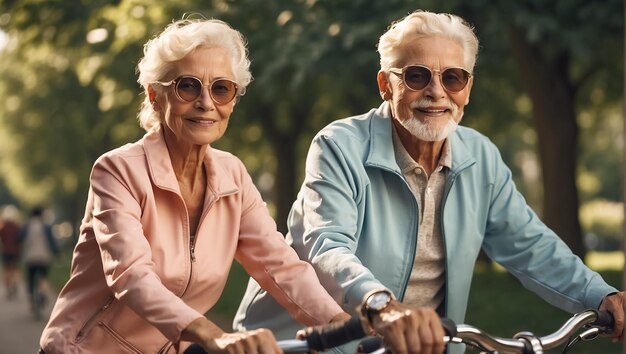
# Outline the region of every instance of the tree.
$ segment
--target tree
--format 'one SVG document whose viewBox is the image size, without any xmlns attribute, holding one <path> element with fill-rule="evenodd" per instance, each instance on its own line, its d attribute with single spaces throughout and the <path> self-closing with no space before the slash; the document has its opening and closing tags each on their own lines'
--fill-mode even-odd
<svg viewBox="0 0 626 354">
<path fill-rule="evenodd" d="M 313 135 L 331 121 L 370 109 L 380 103 L 375 77 L 379 67 L 375 44 L 390 22 L 412 12 L 417 4 L 408 0 L 371 1 L 291 0 L 183 0 L 172 3 L 145 3 L 132 0 L 79 2 L 73 1 L 36 3 L 24 0 L 0 3 L 0 28 L 10 34 L 11 44 L 0 53 L 0 92 L 6 103 L 0 107 L 0 175 L 13 196 L 25 205 L 52 201 L 76 222 L 81 216 L 87 190 L 88 173 L 95 159 L 103 152 L 138 138 L 143 133 L 134 119 L 142 97 L 133 68 L 142 54 L 142 45 L 168 23 L 188 13 L 223 19 L 247 36 L 255 79 L 236 107 L 227 135 L 216 144 L 242 158 L 262 192 L 275 208 L 278 225 L 284 232 L 286 217 L 302 177 L 303 157 Z M 533 162 L 537 145 L 545 184 L 544 207 L 539 209 L 544 219 L 581 255 L 577 209 L 576 172 L 582 172 L 600 187 L 584 190 L 583 199 L 599 195 L 619 200 L 620 174 L 602 172 L 619 166 L 618 152 L 610 146 L 596 144 L 609 134 L 616 138 L 614 125 L 607 123 L 606 106 L 614 109 L 622 103 L 621 92 L 622 4 L 617 0 L 607 0 L 601 5 L 580 0 L 504 2 L 450 0 L 446 1 L 424 0 L 418 5 L 425 9 L 459 14 L 475 25 L 482 44 L 471 99 L 463 123 L 484 132 L 499 146 L 520 187 L 532 204 L 544 194 L 540 185 L 529 172 L 528 161 Z M 584 149 L 575 149 L 579 134 L 583 136 Z M 582 133 L 577 126 L 580 121 L 585 124 Z M 560 102 L 555 114 L 554 102 Z"/>
<path fill-rule="evenodd" d="M 264 139 L 271 144 L 275 166 L 275 189 L 273 197 L 276 207 L 276 216 L 280 231 L 286 231 L 286 219 L 301 179 L 302 158 L 314 132 L 333 120 L 360 111 L 364 102 L 376 102 L 377 96 L 375 77 L 377 57 L 374 49 L 376 34 L 386 26 L 386 19 L 382 16 L 376 21 L 362 22 L 359 17 L 365 9 L 381 5 L 363 1 L 346 4 L 329 1 L 269 1 L 249 0 L 236 2 L 216 14 L 244 33 L 248 39 L 255 80 L 250 88 L 250 94 L 243 99 L 237 115 L 246 124 L 259 124 L 262 128 Z M 251 13 L 255 16 L 244 16 Z"/>
<path fill-rule="evenodd" d="M 141 51 L 141 45 L 154 29 L 147 26 L 152 23 L 160 28 L 167 21 L 158 8 L 151 12 L 129 1 L 125 2 L 93 1 L 88 3 L 62 2 L 33 3 L 29 1 L 8 1 L 0 5 L 0 27 L 9 34 L 10 42 L 1 54 L 3 64 L 0 68 L 0 93 L 7 99 L 0 109 L 0 171 L 9 188 L 25 207 L 35 204 L 47 204 L 61 212 L 61 217 L 71 219 L 76 226 L 82 215 L 88 187 L 88 178 L 92 163 L 103 152 L 140 136 L 141 132 L 135 120 L 138 104 L 138 86 L 134 81 L 134 65 Z"/>
<path fill-rule="evenodd" d="M 497 26 L 503 29 L 518 67 L 518 71 L 532 104 L 532 116 L 538 139 L 538 146 L 543 182 L 543 199 L 542 220 L 559 234 L 575 253 L 583 259 L 585 254 L 578 214 L 579 204 L 576 176 L 579 169 L 579 132 L 578 115 L 585 107 L 606 105 L 620 99 L 618 73 L 622 72 L 620 57 L 623 45 L 621 38 L 623 31 L 623 1 L 606 1 L 601 4 L 575 0 L 559 1 L 532 0 L 512 3 L 500 3 L 491 10 L 485 13 L 483 3 L 473 3 L 469 10 L 473 18 L 483 26 Z M 602 97 L 598 98 L 599 91 Z"/>
</svg>

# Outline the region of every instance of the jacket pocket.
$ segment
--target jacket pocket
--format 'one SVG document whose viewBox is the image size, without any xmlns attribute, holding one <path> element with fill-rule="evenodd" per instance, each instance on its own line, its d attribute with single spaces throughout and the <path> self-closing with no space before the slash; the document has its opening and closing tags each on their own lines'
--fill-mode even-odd
<svg viewBox="0 0 626 354">
<path fill-rule="evenodd" d="M 97 324 L 107 333 L 124 349 L 129 353 L 137 354 L 141 354 L 142 352 L 134 346 L 114 330 L 105 323 L 101 321 Z"/>
<path fill-rule="evenodd" d="M 156 353 L 159 354 L 166 354 L 170 352 L 170 350 L 174 345 L 174 343 L 169 341 Z"/>
<path fill-rule="evenodd" d="M 106 302 L 103 306 L 102 306 L 90 317 L 86 321 L 78 332 L 74 340 L 75 344 L 81 342 L 98 321 L 101 316 L 110 306 L 114 300 L 114 298 L 112 295 Z"/>
</svg>

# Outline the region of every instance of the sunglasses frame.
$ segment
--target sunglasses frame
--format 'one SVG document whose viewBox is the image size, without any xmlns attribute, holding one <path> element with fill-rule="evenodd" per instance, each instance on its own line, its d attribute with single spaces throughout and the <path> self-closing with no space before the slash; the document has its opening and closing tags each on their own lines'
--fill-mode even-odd
<svg viewBox="0 0 626 354">
<path fill-rule="evenodd" d="M 446 70 L 453 69 L 459 69 L 467 74 L 467 79 L 465 83 L 461 89 L 455 91 L 455 90 L 448 89 L 442 79 L 441 84 L 445 91 L 452 93 L 456 93 L 460 92 L 466 88 L 470 80 L 474 76 L 469 71 L 461 67 L 447 67 L 440 70 L 434 70 L 425 65 L 415 64 L 411 64 L 413 65 L 408 65 L 401 68 L 389 68 L 388 71 L 392 73 L 401 77 L 403 83 L 409 90 L 414 91 L 424 90 L 423 89 L 430 85 L 435 75 L 441 76 Z M 409 86 L 406 81 L 406 71 L 413 67 L 418 67 L 426 69 L 430 72 L 430 80 L 423 88 L 419 89 L 415 89 Z"/>
<path fill-rule="evenodd" d="M 196 101 L 202 94 L 201 90 L 197 97 L 189 101 L 182 98 L 179 93 L 178 86 L 181 80 L 188 78 L 193 79 L 200 83 L 202 91 L 205 87 L 209 87 L 208 91 L 212 101 L 216 104 L 220 105 L 224 105 L 229 103 L 233 101 L 238 95 L 239 88 L 238 84 L 234 81 L 229 79 L 223 78 L 219 78 L 212 81 L 206 85 L 203 84 L 201 79 L 195 76 L 191 75 L 182 75 L 168 82 L 154 82 L 157 84 L 164 86 L 173 86 L 176 97 L 180 100 L 184 102 L 190 103 Z M 213 96 L 211 88 L 215 83 L 221 81 L 225 81 L 229 82 L 233 84 L 235 89 L 235 93 L 229 101 L 225 102 L 220 102 L 216 100 Z"/>
</svg>

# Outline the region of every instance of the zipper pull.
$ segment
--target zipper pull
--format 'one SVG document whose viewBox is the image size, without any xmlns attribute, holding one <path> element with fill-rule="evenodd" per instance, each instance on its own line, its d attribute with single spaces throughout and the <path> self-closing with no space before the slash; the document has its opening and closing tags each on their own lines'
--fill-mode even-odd
<svg viewBox="0 0 626 354">
<path fill-rule="evenodd" d="M 191 247 L 191 259 L 192 263 L 195 263 L 196 259 L 195 254 L 195 245 L 194 243 Z"/>
</svg>

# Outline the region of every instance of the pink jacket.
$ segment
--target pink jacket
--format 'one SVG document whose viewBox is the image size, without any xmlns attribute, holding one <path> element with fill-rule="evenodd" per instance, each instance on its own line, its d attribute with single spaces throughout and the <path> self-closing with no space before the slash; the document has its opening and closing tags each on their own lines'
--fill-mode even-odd
<svg viewBox="0 0 626 354">
<path fill-rule="evenodd" d="M 326 323 L 342 310 L 324 290 L 309 264 L 300 260 L 294 251 L 284 241 L 243 164 L 232 154 L 209 148 L 205 160 L 208 182 L 206 197 L 195 243 L 191 245 L 187 210 L 172 168 L 161 130 L 157 129 L 148 133 L 138 142 L 121 147 L 105 154 L 96 161 L 91 174 L 89 195 L 78 241 L 74 251 L 70 279 L 61 292 L 39 343 L 47 354 L 88 353 L 169 353 L 184 349 L 189 343 L 178 343 L 182 330 L 191 322 L 206 313 L 221 296 L 233 258 L 239 261 L 250 275 L 300 322 L 307 325 Z"/>
</svg>

